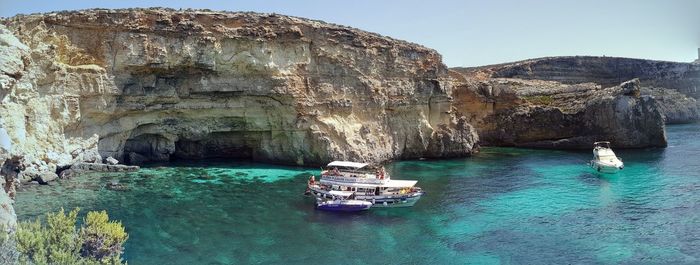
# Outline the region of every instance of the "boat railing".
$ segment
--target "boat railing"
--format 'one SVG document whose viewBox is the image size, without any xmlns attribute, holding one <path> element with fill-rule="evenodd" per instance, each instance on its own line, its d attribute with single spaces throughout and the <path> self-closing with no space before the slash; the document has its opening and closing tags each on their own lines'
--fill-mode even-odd
<svg viewBox="0 0 700 265">
<path fill-rule="evenodd" d="M 323 178 L 321 179 L 326 180 L 344 182 L 362 183 L 375 184 L 381 184 L 385 181 L 384 180 L 375 178 L 368 178 L 348 177 L 340 175 L 325 175 L 321 177 Z"/>
<path fill-rule="evenodd" d="M 389 174 L 385 172 L 381 171 L 374 172 L 366 171 L 339 170 L 324 170 L 320 173 L 322 177 L 331 176 L 341 176 L 357 178 L 383 179 L 389 179 L 391 178 Z"/>
<path fill-rule="evenodd" d="M 413 196 L 423 192 L 421 188 L 413 188 L 404 192 L 399 192 L 383 193 L 377 194 L 373 191 L 354 191 L 354 196 L 367 196 L 371 197 L 380 196 L 388 198 L 397 198 L 409 196 Z M 325 190 L 325 192 L 330 192 L 329 187 L 322 185 L 314 185 L 309 188 L 313 188 L 321 190 Z"/>
</svg>

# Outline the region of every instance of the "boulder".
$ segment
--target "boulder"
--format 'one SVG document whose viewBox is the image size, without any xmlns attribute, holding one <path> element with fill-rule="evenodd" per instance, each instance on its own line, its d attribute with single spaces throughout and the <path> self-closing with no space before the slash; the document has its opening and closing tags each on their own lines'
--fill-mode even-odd
<svg viewBox="0 0 700 265">
<path fill-rule="evenodd" d="M 62 179 L 68 179 L 72 178 L 76 175 L 74 171 L 70 169 L 65 169 L 67 170 L 62 170 L 58 175 L 59 178 Z"/>
<path fill-rule="evenodd" d="M 58 178 L 59 177 L 56 173 L 52 172 L 41 172 L 36 179 L 40 184 L 47 184 L 52 181 Z"/>
<path fill-rule="evenodd" d="M 118 160 L 110 156 L 105 159 L 105 162 L 110 165 L 116 165 L 120 162 Z"/>
</svg>

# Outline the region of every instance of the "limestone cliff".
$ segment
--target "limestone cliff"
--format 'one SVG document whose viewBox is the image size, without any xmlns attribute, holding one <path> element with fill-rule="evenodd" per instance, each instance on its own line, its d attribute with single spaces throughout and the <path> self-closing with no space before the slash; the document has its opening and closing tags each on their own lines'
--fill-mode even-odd
<svg viewBox="0 0 700 265">
<path fill-rule="evenodd" d="M 634 148 L 639 147 L 663 147 L 667 145 L 662 114 L 656 100 L 649 96 L 641 96 L 639 81 L 635 79 L 617 86 L 606 88 L 591 83 L 571 85 L 550 81 L 495 78 L 482 81 L 466 80 L 456 88 L 455 99 L 463 105 L 456 105 L 456 109 L 468 117 L 468 121 L 476 126 L 483 144 L 490 145 L 515 146 L 545 148 L 590 148 L 594 141 L 609 140 L 616 147 Z"/>
<path fill-rule="evenodd" d="M 595 83 L 605 87 L 610 87 L 631 79 L 638 78 L 643 89 L 642 94 L 656 96 L 668 123 L 682 123 L 700 120 L 700 103 L 696 100 L 700 98 L 700 68 L 699 64 L 610 57 L 571 56 L 569 57 L 548 57 L 503 64 L 469 68 L 454 68 L 453 70 L 470 77 L 479 79 L 492 78 L 512 78 L 530 80 L 539 80 L 554 81 L 566 84 Z"/>
<path fill-rule="evenodd" d="M 404 158 L 465 156 L 473 152 L 478 139 L 473 127 L 451 110 L 453 88 L 439 54 L 421 46 L 350 28 L 307 19 L 270 14 L 180 11 L 161 9 L 129 9 L 125 10 L 89 10 L 13 17 L 2 22 L 11 32 L 3 30 L 2 54 L 10 59 L 2 63 L 0 97 L 2 101 L 0 127 L 6 131 L 13 149 L 26 154 L 46 170 L 81 161 L 91 161 L 110 156 L 132 163 L 156 160 L 226 157 L 311 165 L 342 159 L 375 162 Z"/>
<path fill-rule="evenodd" d="M 52 43 L 41 43 L 41 48 L 31 48 L 23 44 L 9 31 L 4 27 L 0 26 L 0 105 L 0 149 L 9 154 L 20 155 L 23 159 L 26 170 L 22 172 L 20 178 L 25 181 L 35 179 L 48 181 L 57 178 L 56 171 L 59 166 L 69 165 L 75 162 L 92 161 L 101 161 L 97 148 L 98 135 L 87 137 L 69 135 L 64 132 L 79 120 L 78 101 L 81 94 L 89 96 L 94 94 L 81 91 L 86 83 L 96 89 L 104 89 L 106 75 L 79 68 L 61 64 L 48 59 L 52 54 Z"/>
<path fill-rule="evenodd" d="M 16 225 L 17 219 L 12 203 L 12 201 L 8 196 L 3 189 L 0 189 L 0 228 L 5 229 L 11 229 Z M 0 233 L 5 233 L 5 230 L 0 230 Z"/>
</svg>

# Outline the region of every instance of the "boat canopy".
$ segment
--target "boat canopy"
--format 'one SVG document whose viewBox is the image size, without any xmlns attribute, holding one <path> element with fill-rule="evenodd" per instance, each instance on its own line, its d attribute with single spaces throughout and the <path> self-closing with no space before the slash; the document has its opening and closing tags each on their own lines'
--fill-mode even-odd
<svg viewBox="0 0 700 265">
<path fill-rule="evenodd" d="M 351 162 L 347 161 L 333 161 L 326 166 L 329 167 L 345 167 L 359 169 L 368 166 L 368 164 L 364 163 Z"/>
<path fill-rule="evenodd" d="M 330 193 L 329 194 L 336 196 L 339 196 L 346 197 L 350 196 L 356 192 L 350 191 L 340 191 L 332 190 L 328 192 Z"/>
<path fill-rule="evenodd" d="M 416 185 L 417 181 L 413 180 L 389 180 L 380 186 L 383 186 L 381 187 L 400 188 L 405 188 L 412 187 Z"/>
<path fill-rule="evenodd" d="M 608 141 L 597 141 L 599 142 L 594 142 L 594 147 L 599 147 L 610 148 L 610 142 Z"/>
<path fill-rule="evenodd" d="M 384 186 L 380 184 L 361 183 L 357 182 L 353 183 L 343 182 L 331 181 L 323 179 L 321 179 L 321 183 L 327 185 L 349 186 L 351 187 L 370 188 L 375 188 L 379 186 Z"/>
<path fill-rule="evenodd" d="M 340 182 L 322 179 L 321 178 L 321 183 L 327 185 L 349 186 L 351 187 L 370 188 L 382 187 L 391 188 L 407 188 L 415 186 L 418 182 L 414 180 L 386 180 L 383 184 L 360 183 L 358 182 L 354 183 Z"/>
</svg>

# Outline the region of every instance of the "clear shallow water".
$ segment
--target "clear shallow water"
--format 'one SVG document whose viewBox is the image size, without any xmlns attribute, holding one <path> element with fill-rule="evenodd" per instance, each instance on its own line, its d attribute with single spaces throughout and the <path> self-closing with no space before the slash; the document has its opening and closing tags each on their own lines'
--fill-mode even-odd
<svg viewBox="0 0 700 265">
<path fill-rule="evenodd" d="M 700 124 L 668 126 L 669 148 L 618 151 L 627 167 L 616 175 L 599 175 L 583 165 L 592 156 L 590 152 L 549 151 L 507 148 L 485 148 L 477 156 L 465 159 L 430 161 L 404 161 L 388 165 L 387 169 L 397 179 L 416 179 L 428 193 L 411 209 L 375 209 L 359 214 L 340 214 L 315 211 L 312 200 L 301 197 L 308 174 L 319 174 L 319 169 L 285 167 L 247 163 L 207 163 L 147 168 L 136 174 L 92 175 L 61 182 L 51 186 L 32 186 L 19 194 L 17 209 L 20 219 L 26 219 L 65 207 L 80 207 L 84 210 L 107 210 L 113 218 L 122 220 L 129 233 L 125 256 L 130 264 L 404 264 L 700 264 Z M 129 191 L 110 191 L 103 186 L 114 179 L 128 186 Z"/>
</svg>

